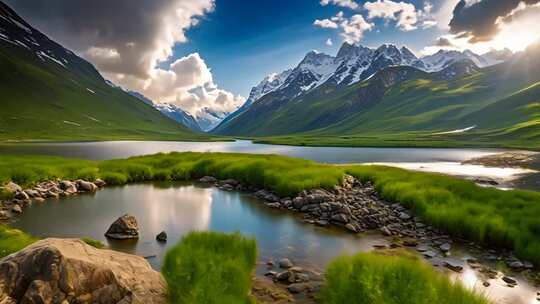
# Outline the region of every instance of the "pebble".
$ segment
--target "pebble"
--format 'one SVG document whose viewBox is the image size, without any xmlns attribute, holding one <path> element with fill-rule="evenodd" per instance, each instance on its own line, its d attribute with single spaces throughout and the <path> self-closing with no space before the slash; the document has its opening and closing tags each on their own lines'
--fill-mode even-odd
<svg viewBox="0 0 540 304">
<path fill-rule="evenodd" d="M 279 261 L 279 267 L 283 269 L 287 269 L 293 267 L 293 264 L 288 258 L 284 258 Z"/>
</svg>

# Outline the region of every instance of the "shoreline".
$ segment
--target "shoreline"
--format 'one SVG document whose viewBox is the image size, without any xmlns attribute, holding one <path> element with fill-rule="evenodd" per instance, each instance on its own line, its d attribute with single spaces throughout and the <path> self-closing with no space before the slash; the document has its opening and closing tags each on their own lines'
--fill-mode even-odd
<svg viewBox="0 0 540 304">
<path fill-rule="evenodd" d="M 519 265 L 520 271 L 514 270 L 528 282 L 535 273 L 530 263 L 520 261 L 508 252 L 481 247 L 475 243 L 450 236 L 437 229 L 424 224 L 421 219 L 412 216 L 411 212 L 398 203 L 392 203 L 382 200 L 369 182 L 363 183 L 351 176 L 346 176 L 342 185 L 331 190 L 315 189 L 302 192 L 294 198 L 280 197 L 268 190 L 245 186 L 233 179 L 219 180 L 209 175 L 193 182 L 214 186 L 225 191 L 239 191 L 246 192 L 262 200 L 266 207 L 294 213 L 304 222 L 313 225 L 331 228 L 337 227 L 343 231 L 356 234 L 375 231 L 382 234 L 384 239 L 388 240 L 388 245 L 374 246 L 373 250 L 381 250 L 401 248 L 416 253 L 437 269 L 444 269 L 459 276 L 466 269 L 475 269 L 484 282 L 484 287 L 491 285 L 488 281 L 510 279 L 479 260 L 499 261 L 509 265 Z M 77 181 L 53 181 L 40 183 L 32 190 L 44 193 L 48 198 L 63 197 L 95 192 L 106 185 L 100 181 L 96 182 L 100 187 L 90 182 L 79 180 Z M 268 271 L 265 277 L 277 284 L 277 288 L 281 290 L 287 289 L 294 297 L 309 298 L 309 294 L 320 287 L 320 280 L 296 282 L 283 279 L 291 270 L 276 268 L 276 261 L 267 261 Z M 471 251 L 485 252 L 480 259 L 475 258 L 459 261 L 452 260 L 451 250 L 465 246 Z M 313 271 L 310 269 L 296 268 L 295 275 Z M 60 190 L 57 196 L 48 194 Z M 509 287 L 517 286 L 509 283 Z M 324 211 L 329 213 L 326 217 Z M 75 186 L 77 191 L 73 191 Z"/>
</svg>

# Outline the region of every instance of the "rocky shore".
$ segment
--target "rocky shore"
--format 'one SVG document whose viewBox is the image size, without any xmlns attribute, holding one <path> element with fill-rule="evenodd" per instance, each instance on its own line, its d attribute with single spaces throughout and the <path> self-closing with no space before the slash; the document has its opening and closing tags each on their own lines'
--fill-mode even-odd
<svg viewBox="0 0 540 304">
<path fill-rule="evenodd" d="M 378 231 L 390 240 L 389 245 L 383 244 L 374 248 L 378 250 L 403 248 L 417 252 L 435 267 L 444 268 L 451 272 L 460 273 L 467 267 L 475 270 L 483 281 L 482 284 L 487 288 L 492 280 L 499 280 L 512 288 L 518 284 L 516 279 L 486 265 L 501 263 L 516 273 L 533 279 L 537 276 L 532 263 L 517 259 L 512 252 L 486 248 L 472 242 L 452 237 L 425 223 L 400 204 L 386 201 L 379 196 L 371 183 L 367 182 L 363 183 L 351 176 L 345 176 L 343 184 L 330 190 L 318 189 L 303 191 L 294 197 L 280 197 L 271 191 L 242 186 L 238 181 L 230 179 L 220 180 L 210 176 L 200 178 L 199 182 L 213 185 L 225 191 L 247 191 L 263 201 L 267 207 L 298 213 L 304 222 L 318 226 L 341 229 L 354 234 L 370 231 Z M 303 294 L 303 298 L 308 297 L 319 289 L 321 285 L 320 276 L 311 271 L 285 263 L 270 261 L 267 276 L 277 283 L 285 286 L 293 294 Z M 452 258 L 452 252 L 455 246 L 467 247 L 469 251 L 477 253 L 476 257 L 463 260 Z"/>
<path fill-rule="evenodd" d="M 46 199 L 73 196 L 82 193 L 92 193 L 105 186 L 105 182 L 99 179 L 92 182 L 79 179 L 74 181 L 64 180 L 49 181 L 39 183 L 33 187 L 26 189 L 11 181 L 1 188 L 2 192 L 8 193 L 11 198 L 4 200 L 0 200 L 0 221 L 5 221 L 23 212 L 25 207 L 34 202 L 39 203 L 44 202 Z"/>
</svg>

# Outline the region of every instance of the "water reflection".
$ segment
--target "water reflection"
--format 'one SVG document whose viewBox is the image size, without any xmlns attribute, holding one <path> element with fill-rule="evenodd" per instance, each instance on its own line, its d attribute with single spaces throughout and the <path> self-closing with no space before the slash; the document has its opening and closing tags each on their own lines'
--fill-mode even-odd
<svg viewBox="0 0 540 304">
<path fill-rule="evenodd" d="M 374 245 L 390 244 L 378 234 L 366 235 L 352 235 L 342 231 L 323 228 L 303 223 L 297 216 L 263 206 L 262 202 L 248 194 L 222 191 L 213 187 L 183 183 L 153 183 L 130 185 L 123 187 L 109 187 L 92 195 L 83 195 L 65 199 L 53 200 L 30 206 L 12 225 L 39 237 L 91 237 L 107 243 L 113 249 L 148 257 L 151 264 L 155 269 L 159 269 L 166 249 L 175 244 L 188 232 L 194 230 L 209 230 L 229 232 L 238 231 L 256 238 L 258 243 L 260 261 L 288 257 L 297 265 L 322 269 L 332 259 L 341 254 L 353 254 L 360 251 L 371 251 Z M 464 261 L 470 254 L 467 250 L 456 245 L 451 258 L 465 268 L 463 274 L 448 273 L 468 287 L 474 288 L 484 293 L 497 303 L 506 304 L 531 304 L 535 297 L 535 289 L 523 280 L 519 280 L 518 287 L 508 288 L 500 279 L 491 280 L 488 288 L 483 287 L 483 278 Z M 114 220 L 125 213 L 130 213 L 137 218 L 140 229 L 140 239 L 133 241 L 119 241 L 107 240 L 103 234 Z M 166 244 L 158 243 L 154 237 L 163 230 L 167 232 L 169 240 Z M 258 265 L 257 272 L 261 276 L 266 270 L 264 263 Z"/>
</svg>

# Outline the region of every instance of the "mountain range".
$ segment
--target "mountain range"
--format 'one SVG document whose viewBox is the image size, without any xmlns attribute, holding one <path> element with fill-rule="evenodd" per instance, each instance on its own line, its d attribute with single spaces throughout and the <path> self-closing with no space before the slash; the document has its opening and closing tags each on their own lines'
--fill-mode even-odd
<svg viewBox="0 0 540 304">
<path fill-rule="evenodd" d="M 175 139 L 205 139 L 205 135 L 195 133 L 162 114 L 151 106 L 142 102 L 119 88 L 110 85 L 100 74 L 93 65 L 49 38 L 26 22 L 4 3 L 0 2 L 0 97 L 2 101 L 0 115 L 0 139 L 21 140 L 64 140 L 131 139 L 152 138 Z"/>
<path fill-rule="evenodd" d="M 533 47 L 520 54 L 513 54 L 507 50 L 490 52 L 481 56 L 469 51 L 440 51 L 432 55 L 418 58 L 408 48 L 386 44 L 375 49 L 344 43 L 335 57 L 312 51 L 294 68 L 265 78 L 260 84 L 253 88 L 246 104 L 226 119 L 212 131 L 216 134 L 240 136 L 265 137 L 287 136 L 302 137 L 346 137 L 372 136 L 379 138 L 393 137 L 397 134 L 417 134 L 456 138 L 471 134 L 476 135 L 476 139 L 490 141 L 497 138 L 521 143 L 526 140 L 537 140 L 538 116 L 533 105 L 517 100 L 515 96 L 529 95 L 528 101 L 538 97 L 536 86 L 540 80 L 538 50 Z M 514 113 L 514 118 L 501 120 L 500 116 Z M 499 117 L 498 121 L 491 121 L 486 117 L 488 112 L 493 117 Z M 507 109 L 503 106 L 510 99 Z M 495 116 L 496 109 L 502 112 Z M 528 113 L 521 116 L 515 113 Z"/>
</svg>

